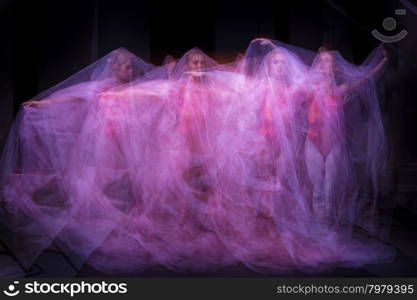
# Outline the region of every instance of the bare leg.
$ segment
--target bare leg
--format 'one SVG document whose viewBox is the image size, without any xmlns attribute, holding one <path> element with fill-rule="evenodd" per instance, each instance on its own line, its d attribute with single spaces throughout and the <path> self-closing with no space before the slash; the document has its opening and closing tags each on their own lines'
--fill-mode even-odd
<svg viewBox="0 0 417 300">
<path fill-rule="evenodd" d="M 325 160 L 320 152 L 315 145 L 307 137 L 305 144 L 305 157 L 308 175 L 310 180 L 313 187 L 312 208 L 314 215 L 321 217 L 325 215 L 325 211 L 323 205 L 323 188 L 325 165 Z"/>
<path fill-rule="evenodd" d="M 325 160 L 324 178 L 323 187 L 324 192 L 323 197 L 324 197 L 323 201 L 325 212 L 326 217 L 331 217 L 332 213 L 332 206 L 333 208 L 332 200 L 335 196 L 335 186 L 337 182 L 338 164 L 339 159 L 340 161 L 340 157 L 341 147 L 339 143 L 333 146 Z"/>
</svg>

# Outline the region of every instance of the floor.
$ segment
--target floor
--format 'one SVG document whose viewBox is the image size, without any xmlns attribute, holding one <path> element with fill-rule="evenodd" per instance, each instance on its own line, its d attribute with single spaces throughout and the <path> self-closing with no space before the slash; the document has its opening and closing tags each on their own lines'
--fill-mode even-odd
<svg viewBox="0 0 417 300">
<path fill-rule="evenodd" d="M 305 277 L 387 277 L 417 277 L 417 215 L 406 209 L 396 208 L 391 226 L 390 243 L 397 248 L 398 253 L 396 259 L 392 263 L 369 265 L 362 268 L 342 269 L 336 269 L 330 272 L 308 274 L 304 273 L 285 273 L 278 276 Z M 4 247 L 5 246 L 0 244 L 0 277 L 105 277 L 110 275 L 103 274 L 85 265 L 80 271 L 73 268 L 65 256 L 56 251 L 47 251 L 38 257 L 31 270 L 25 271 Z M 186 274 L 186 276 L 200 277 L 209 277 L 213 276 L 220 277 L 257 277 L 262 276 L 242 266 L 237 266 L 221 270 L 212 274 L 208 273 L 202 274 Z M 128 276 L 133 277 L 137 276 L 148 277 L 174 277 L 185 276 L 177 274 L 163 268 L 156 268 L 140 274 L 122 274 L 119 276 Z"/>
</svg>

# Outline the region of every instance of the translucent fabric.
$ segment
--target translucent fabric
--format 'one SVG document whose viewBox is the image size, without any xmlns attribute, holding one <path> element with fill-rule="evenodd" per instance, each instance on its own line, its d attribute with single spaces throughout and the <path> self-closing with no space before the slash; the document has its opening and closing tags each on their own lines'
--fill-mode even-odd
<svg viewBox="0 0 417 300">
<path fill-rule="evenodd" d="M 83 208 L 81 198 L 73 194 L 66 182 L 71 165 L 82 152 L 77 146 L 85 139 L 86 126 L 99 99 L 98 94 L 110 88 L 127 83 L 153 69 L 152 65 L 131 54 L 128 50 L 121 48 L 113 51 L 96 62 L 59 84 L 37 95 L 30 101 L 24 103 L 19 111 L 8 138 L 2 157 L 1 186 L 3 204 L 2 221 L 16 235 L 11 238 L 19 238 L 18 242 L 11 242 L 10 247 L 14 249 L 24 265 L 29 266 L 41 252 L 52 244 L 71 256 L 80 256 L 84 258 L 89 255 L 87 250 L 80 254 L 70 248 L 81 249 L 71 235 L 71 240 L 65 239 L 67 229 L 79 234 L 88 234 L 89 230 L 94 231 L 97 223 L 72 225 Z M 73 262 L 79 266 L 84 260 L 75 257 Z M 96 236 L 99 241 L 101 236 L 90 231 L 90 237 Z M 5 240 L 11 237 L 6 235 Z M 66 245 L 57 245 L 62 242 Z"/>
<path fill-rule="evenodd" d="M 121 221 L 122 225 L 109 236 L 104 246 L 99 248 L 89 260 L 95 267 L 104 270 L 110 268 L 114 271 L 138 268 L 131 261 L 143 262 L 138 253 L 151 258 L 150 264 L 160 264 L 175 271 L 202 270 L 219 267 L 236 261 L 230 256 L 212 227 L 210 209 L 211 199 L 218 189 L 217 185 L 216 164 L 218 153 L 218 141 L 222 126 L 222 113 L 226 101 L 230 99 L 230 89 L 220 79 L 224 72 L 215 70 L 217 64 L 198 49 L 193 48 L 177 61 L 169 79 L 157 79 L 150 81 L 139 81 L 127 87 L 102 94 L 102 110 L 111 111 L 111 122 L 109 126 L 104 119 L 102 130 L 110 133 L 104 138 L 112 144 L 111 139 L 117 139 L 119 147 L 110 156 L 119 158 L 105 173 L 110 175 L 103 184 L 111 182 L 116 171 L 124 173 L 123 185 L 131 186 L 131 190 L 137 192 L 131 197 L 135 207 L 126 211 Z M 102 137 L 97 137 L 97 144 L 91 146 L 94 154 L 102 144 Z M 158 78 L 165 78 L 157 74 L 160 70 L 155 70 L 151 76 Z M 89 185 L 88 181 L 82 179 L 83 184 Z M 85 159 L 91 162 L 91 157 Z M 115 194 L 121 193 L 117 189 Z"/>
<path fill-rule="evenodd" d="M 337 53 L 323 49 L 316 53 L 267 39 L 255 39 L 235 64 L 220 65 L 195 47 L 176 60 L 168 59 L 162 66 L 151 70 L 144 63 L 141 76 L 113 84 L 117 68 L 106 66 L 97 70 L 113 70 L 115 74 L 54 92 L 45 101 L 66 96 L 73 100 L 25 107 L 18 117 L 3 158 L 2 191 L 9 227 L 25 242 L 31 244 L 30 253 L 14 248 L 27 265 L 52 242 L 79 267 L 84 263 L 104 272 L 114 273 L 141 272 L 152 266 L 163 266 L 176 272 L 205 272 L 239 264 L 260 273 L 276 273 L 298 270 L 313 272 L 336 266 L 359 266 L 391 259 L 394 252 L 380 241 L 387 233 L 378 224 L 379 184 L 385 168 L 386 146 L 374 83 L 387 60 L 378 47 L 360 67 L 350 64 Z"/>
<path fill-rule="evenodd" d="M 318 202 L 324 217 L 334 225 L 352 226 L 385 239 L 386 232 L 377 226 L 379 219 L 377 206 L 386 204 L 376 202 L 381 190 L 381 184 L 388 171 L 386 163 L 387 155 L 387 150 L 384 132 L 375 85 L 375 81 L 381 73 L 387 60 L 381 47 L 373 51 L 361 66 L 355 66 L 347 62 L 338 52 L 321 49 L 313 63 L 309 75 L 310 85 L 312 90 L 308 104 L 308 127 L 307 131 L 306 162 L 310 171 L 310 178 L 315 177 L 311 182 L 313 189 L 314 196 L 323 199 Z M 313 170 L 323 168 L 324 173 L 332 174 L 327 178 L 313 175 Z M 319 180 L 324 180 L 325 188 L 315 192 Z M 321 154 L 321 158 L 314 159 L 316 149 Z"/>
</svg>

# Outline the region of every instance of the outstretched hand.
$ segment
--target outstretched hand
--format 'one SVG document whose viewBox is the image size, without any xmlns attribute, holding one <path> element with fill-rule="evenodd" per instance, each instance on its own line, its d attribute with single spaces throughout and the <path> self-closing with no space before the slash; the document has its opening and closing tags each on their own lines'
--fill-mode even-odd
<svg viewBox="0 0 417 300">
<path fill-rule="evenodd" d="M 262 45 L 273 45 L 273 42 L 272 44 L 271 40 L 264 38 L 257 38 L 253 40 L 250 42 L 252 43 L 258 42 Z"/>
<path fill-rule="evenodd" d="M 184 74 L 189 75 L 193 77 L 199 77 L 204 75 L 206 73 L 202 71 L 187 71 L 185 72 L 184 73 Z"/>
<path fill-rule="evenodd" d="M 43 105 L 42 101 L 28 101 L 21 104 L 22 107 L 26 107 L 37 108 Z"/>
<path fill-rule="evenodd" d="M 117 97 L 120 93 L 121 92 L 106 91 L 104 92 L 102 92 L 98 93 L 98 97 L 103 100 L 109 100 L 109 99 Z"/>
</svg>

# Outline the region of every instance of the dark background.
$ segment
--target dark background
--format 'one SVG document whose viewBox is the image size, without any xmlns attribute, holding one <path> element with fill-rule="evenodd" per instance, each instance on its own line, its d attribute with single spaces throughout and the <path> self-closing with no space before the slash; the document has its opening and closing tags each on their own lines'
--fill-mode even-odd
<svg viewBox="0 0 417 300">
<path fill-rule="evenodd" d="M 374 28 L 387 35 L 382 26 L 383 19 L 390 16 L 398 21 L 398 28 L 390 34 L 394 34 L 404 27 L 410 33 L 400 42 L 389 45 L 390 54 L 390 66 L 384 75 L 380 99 L 390 150 L 390 159 L 393 172 L 393 196 L 398 205 L 410 211 L 417 211 L 417 12 L 409 3 L 417 5 L 416 1 L 408 0 L 364 1 L 322 1 L 293 0 L 289 1 L 270 1 L 258 0 L 245 3 L 241 1 L 196 1 L 190 2 L 154 0 L 150 1 L 118 0 L 67 0 L 57 1 L 1 0 L 0 5 L 0 39 L 1 43 L 0 94 L 0 144 L 4 143 L 11 123 L 21 103 L 68 77 L 114 49 L 123 46 L 138 56 L 155 64 L 160 64 L 167 53 L 178 57 L 195 45 L 220 62 L 231 62 L 238 52 L 243 52 L 251 39 L 261 36 L 275 39 L 311 50 L 325 44 L 340 51 L 345 58 L 359 65 L 372 49 L 380 44 L 370 33 Z M 393 11 L 398 8 L 407 8 L 407 16 L 395 16 Z"/>
</svg>

